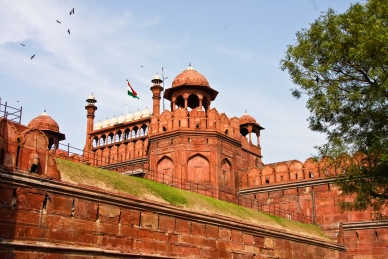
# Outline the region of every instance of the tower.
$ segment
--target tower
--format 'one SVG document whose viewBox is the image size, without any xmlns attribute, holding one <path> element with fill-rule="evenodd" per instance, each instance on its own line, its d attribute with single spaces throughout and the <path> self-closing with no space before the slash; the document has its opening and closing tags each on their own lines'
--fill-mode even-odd
<svg viewBox="0 0 388 259">
<path fill-rule="evenodd" d="M 157 73 L 154 78 L 151 81 L 154 85 L 150 88 L 153 94 L 152 98 L 153 100 L 153 114 L 151 115 L 156 115 L 156 116 L 160 115 L 160 105 L 161 93 L 163 89 L 163 88 L 161 85 L 162 81 Z"/>
<path fill-rule="evenodd" d="M 86 152 L 86 156 L 91 150 L 91 139 L 89 134 L 93 131 L 94 120 L 95 114 L 96 109 L 97 111 L 97 106 L 95 106 L 95 104 L 97 101 L 93 95 L 94 94 L 91 94 L 86 101 L 89 104 L 85 106 L 85 108 L 87 111 L 87 118 L 86 137 L 85 148 L 84 148 Z"/>
</svg>

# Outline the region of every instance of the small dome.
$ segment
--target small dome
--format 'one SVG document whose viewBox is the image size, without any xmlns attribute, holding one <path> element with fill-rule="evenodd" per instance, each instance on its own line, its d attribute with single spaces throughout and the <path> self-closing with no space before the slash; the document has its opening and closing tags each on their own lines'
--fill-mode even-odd
<svg viewBox="0 0 388 259">
<path fill-rule="evenodd" d="M 94 130 L 98 130 L 102 128 L 102 122 L 101 124 L 100 119 L 94 126 Z"/>
<path fill-rule="evenodd" d="M 162 80 L 161 80 L 159 75 L 157 73 L 151 81 L 153 83 L 155 84 L 153 85 L 159 85 L 164 81 Z"/>
<path fill-rule="evenodd" d="M 175 78 L 172 83 L 172 87 L 176 87 L 184 85 L 199 86 L 211 87 L 209 85 L 209 84 L 208 80 L 201 74 L 195 70 L 190 65 L 189 67 L 177 76 Z"/>
<path fill-rule="evenodd" d="M 118 121 L 115 116 L 110 120 L 110 121 L 109 125 L 112 126 L 118 123 Z"/>
<path fill-rule="evenodd" d="M 28 125 L 28 127 L 32 128 L 32 127 L 36 128 L 40 130 L 49 130 L 60 133 L 59 132 L 59 127 L 56 121 L 54 120 L 44 111 L 42 114 L 30 121 L 30 122 Z"/>
<path fill-rule="evenodd" d="M 107 118 L 103 121 L 102 126 L 102 128 L 105 128 L 110 126 L 109 123 L 110 125 L 108 118 Z"/>
<path fill-rule="evenodd" d="M 146 109 L 142 111 L 142 118 L 146 118 L 151 116 L 151 112 L 149 111 L 147 107 L 146 108 Z"/>
<path fill-rule="evenodd" d="M 131 113 L 131 112 L 127 114 L 125 118 L 125 121 L 128 122 L 132 121 L 134 117 Z"/>
<path fill-rule="evenodd" d="M 246 112 L 245 112 L 243 116 L 241 116 L 239 120 L 240 122 L 240 124 L 251 123 L 256 123 L 256 120 Z"/>
<path fill-rule="evenodd" d="M 125 118 L 122 113 L 121 115 L 118 119 L 118 123 L 120 124 L 125 122 Z"/>
<path fill-rule="evenodd" d="M 85 100 L 90 104 L 96 103 L 97 101 L 94 96 L 93 93 L 87 98 L 89 99 Z"/>
<path fill-rule="evenodd" d="M 141 118 L 142 114 L 139 110 L 138 108 L 138 111 L 134 114 L 134 118 L 132 119 L 136 120 L 139 120 Z"/>
<path fill-rule="evenodd" d="M 156 74 L 153 79 L 158 80 L 160 80 L 160 76 L 157 74 Z"/>
</svg>

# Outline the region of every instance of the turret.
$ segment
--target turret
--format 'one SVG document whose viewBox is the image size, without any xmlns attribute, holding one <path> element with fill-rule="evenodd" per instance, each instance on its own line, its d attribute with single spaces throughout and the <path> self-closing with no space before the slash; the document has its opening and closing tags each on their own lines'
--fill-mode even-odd
<svg viewBox="0 0 388 259">
<path fill-rule="evenodd" d="M 161 83 L 164 81 L 162 80 L 161 80 L 159 75 L 157 73 L 154 78 L 150 81 L 154 84 L 150 89 L 152 91 L 153 95 L 152 100 L 153 98 L 153 115 L 157 115 L 156 116 L 160 115 L 160 105 L 161 93 L 163 90 L 163 86 L 162 88 Z"/>
<path fill-rule="evenodd" d="M 97 106 L 95 106 L 95 104 L 97 101 L 93 95 L 94 94 L 91 94 L 86 101 L 88 103 L 85 107 L 85 108 L 87 111 L 87 121 L 86 134 L 85 151 L 90 152 L 91 150 L 91 140 L 89 135 L 93 130 L 94 121 L 95 113 L 96 109 L 97 111 Z"/>
</svg>

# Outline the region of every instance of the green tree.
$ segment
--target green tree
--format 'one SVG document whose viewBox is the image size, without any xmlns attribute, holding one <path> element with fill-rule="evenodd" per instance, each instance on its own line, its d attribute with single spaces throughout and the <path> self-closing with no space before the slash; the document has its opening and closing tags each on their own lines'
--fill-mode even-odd
<svg viewBox="0 0 388 259">
<path fill-rule="evenodd" d="M 311 24 L 308 29 L 303 29 L 296 33 L 296 44 L 288 46 L 285 57 L 281 62 L 281 69 L 288 71 L 292 80 L 298 87 L 292 90 L 292 95 L 298 99 L 303 95 L 308 96 L 307 107 L 310 111 L 309 128 L 314 131 L 326 134 L 328 143 L 317 147 L 319 157 L 331 156 L 334 163 L 329 166 L 336 168 L 335 181 L 344 195 L 354 195 L 354 199 L 349 202 L 341 202 L 341 208 L 349 210 L 364 210 L 370 206 L 378 209 L 387 204 L 388 196 L 388 17 L 388 0 L 370 0 L 365 3 L 351 5 L 345 13 L 337 14 L 334 10 L 330 9 Z"/>
</svg>

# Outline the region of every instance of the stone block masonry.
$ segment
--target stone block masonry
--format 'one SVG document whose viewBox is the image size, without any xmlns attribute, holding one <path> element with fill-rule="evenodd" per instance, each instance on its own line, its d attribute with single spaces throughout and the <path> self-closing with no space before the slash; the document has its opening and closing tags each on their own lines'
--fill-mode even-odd
<svg viewBox="0 0 388 259">
<path fill-rule="evenodd" d="M 221 216 L 194 212 L 148 200 L 141 199 L 121 193 L 116 193 L 76 186 L 35 176 L 12 172 L 14 173 L 0 173 L 0 258 L 115 258 L 272 258 L 305 258 L 340 259 L 345 258 L 345 248 L 333 242 L 306 237 L 284 231 L 266 228 L 248 222 Z"/>
</svg>

